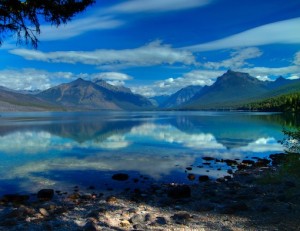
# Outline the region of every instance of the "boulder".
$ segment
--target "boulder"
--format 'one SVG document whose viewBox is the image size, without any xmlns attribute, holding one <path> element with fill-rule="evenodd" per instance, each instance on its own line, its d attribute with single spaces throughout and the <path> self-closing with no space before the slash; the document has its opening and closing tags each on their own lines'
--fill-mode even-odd
<svg viewBox="0 0 300 231">
<path fill-rule="evenodd" d="M 52 199 L 54 195 L 54 190 L 52 189 L 41 189 L 37 194 L 37 198 L 40 200 L 48 201 Z"/>
<path fill-rule="evenodd" d="M 116 173 L 118 174 L 114 174 L 112 177 L 113 180 L 121 181 L 125 181 L 128 180 L 129 176 L 128 174 L 120 173 Z"/>
</svg>

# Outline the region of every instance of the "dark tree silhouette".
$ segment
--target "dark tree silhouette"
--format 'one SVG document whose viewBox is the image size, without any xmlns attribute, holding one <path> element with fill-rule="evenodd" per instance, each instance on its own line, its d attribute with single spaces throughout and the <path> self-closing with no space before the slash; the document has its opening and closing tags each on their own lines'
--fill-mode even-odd
<svg viewBox="0 0 300 231">
<path fill-rule="evenodd" d="M 27 44 L 30 43 L 36 48 L 38 44 L 38 34 L 40 34 L 40 21 L 43 20 L 55 26 L 59 26 L 60 24 L 64 24 L 71 20 L 73 16 L 85 10 L 89 5 L 93 4 L 96 0 L 0 0 L 0 46 L 4 38 L 9 35 L 16 35 L 19 43 L 23 41 Z"/>
</svg>

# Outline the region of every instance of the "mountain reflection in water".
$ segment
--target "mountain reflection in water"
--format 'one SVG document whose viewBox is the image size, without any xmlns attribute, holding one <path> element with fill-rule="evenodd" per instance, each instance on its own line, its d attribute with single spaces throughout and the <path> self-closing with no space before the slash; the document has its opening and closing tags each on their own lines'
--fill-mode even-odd
<svg viewBox="0 0 300 231">
<path fill-rule="evenodd" d="M 198 166 L 202 164 L 202 157 L 207 156 L 222 159 L 239 159 L 255 157 L 265 157 L 272 153 L 280 152 L 284 149 L 278 142 L 282 137 L 282 128 L 288 123 L 283 115 L 277 114 L 245 113 L 197 112 L 92 112 L 84 113 L 4 113 L 0 120 L 0 149 L 1 163 L 0 178 L 1 194 L 11 191 L 26 192 L 34 192 L 42 187 L 65 188 L 70 188 L 76 185 L 86 187 L 94 183 L 99 189 L 108 184 L 112 184 L 111 179 L 112 174 L 118 172 L 125 172 L 137 177 L 141 174 L 149 177 L 152 181 L 167 182 L 188 182 L 185 171 L 187 166 Z M 193 167 L 192 173 L 200 175 L 204 174 L 214 177 L 219 177 L 225 174 L 227 169 L 224 164 L 222 172 L 211 166 L 201 168 Z M 122 187 L 128 187 L 125 183 Z M 121 187 L 117 185 L 111 187 Z"/>
</svg>

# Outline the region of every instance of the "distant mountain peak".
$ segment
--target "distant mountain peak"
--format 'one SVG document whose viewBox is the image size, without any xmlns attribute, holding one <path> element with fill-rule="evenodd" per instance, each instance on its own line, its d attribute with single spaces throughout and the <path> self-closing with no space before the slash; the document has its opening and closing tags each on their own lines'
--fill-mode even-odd
<svg viewBox="0 0 300 231">
<path fill-rule="evenodd" d="M 96 84 L 97 84 L 97 85 L 110 90 L 116 92 L 122 92 L 129 93 L 133 94 L 131 90 L 129 88 L 122 86 L 117 86 L 110 84 L 104 80 L 102 79 L 97 79 L 97 78 L 92 81 Z"/>
</svg>

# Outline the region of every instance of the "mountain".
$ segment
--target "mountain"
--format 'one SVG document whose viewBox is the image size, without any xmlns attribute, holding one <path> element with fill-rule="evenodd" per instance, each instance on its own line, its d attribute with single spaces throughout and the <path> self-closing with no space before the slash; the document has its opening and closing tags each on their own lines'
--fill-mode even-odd
<svg viewBox="0 0 300 231">
<path fill-rule="evenodd" d="M 240 104 L 241 102 L 248 101 L 254 99 L 259 95 L 265 94 L 269 91 L 266 83 L 261 81 L 256 78 L 249 75 L 250 74 L 240 72 L 236 72 L 229 70 L 221 76 L 217 78 L 216 82 L 212 85 L 204 88 L 198 93 L 188 102 L 182 108 L 189 109 L 227 109 L 233 106 Z"/>
<path fill-rule="evenodd" d="M 196 94 L 200 92 L 203 87 L 201 86 L 190 86 L 183 88 L 170 96 L 162 103 L 161 103 L 160 107 L 165 108 L 173 108 L 183 104 L 186 102 L 187 102 L 196 95 Z"/>
<path fill-rule="evenodd" d="M 148 99 L 153 103 L 151 104 L 155 105 L 157 107 L 159 107 L 171 96 L 169 95 L 161 95 L 157 96 L 154 96 Z"/>
<path fill-rule="evenodd" d="M 274 81 L 269 81 L 267 85 L 270 89 L 274 89 L 285 85 L 288 84 L 289 84 L 293 81 L 282 77 L 281 75 L 280 77 L 279 77 Z"/>
<path fill-rule="evenodd" d="M 36 95 L 41 99 L 42 99 L 60 106 L 77 110 L 87 109 L 88 110 L 137 110 L 148 109 L 153 107 L 152 103 L 146 98 L 140 95 L 134 94 L 131 91 L 124 88 L 119 88 L 109 84 L 103 81 L 97 81 L 93 82 L 84 80 L 80 78 L 72 82 L 53 87 Z"/>
<path fill-rule="evenodd" d="M 12 91 L 11 92 L 9 88 L 7 91 L 7 88 L 1 87 L 0 90 L 0 111 L 35 111 L 56 110 L 62 110 L 62 108 L 45 101 L 41 99 L 39 99 L 32 95 L 28 95 Z"/>
<path fill-rule="evenodd" d="M 277 78 L 275 81 L 261 81 L 256 78 L 251 76 L 247 73 L 237 72 L 229 70 L 221 76 L 217 78 L 216 82 L 213 85 L 204 87 L 189 101 L 185 104 L 181 105 L 178 109 L 206 110 L 213 109 L 236 109 L 249 103 L 255 102 L 282 95 L 300 91 L 300 80 L 289 80 L 282 77 Z"/>
</svg>

